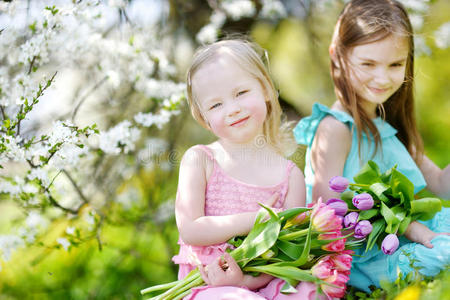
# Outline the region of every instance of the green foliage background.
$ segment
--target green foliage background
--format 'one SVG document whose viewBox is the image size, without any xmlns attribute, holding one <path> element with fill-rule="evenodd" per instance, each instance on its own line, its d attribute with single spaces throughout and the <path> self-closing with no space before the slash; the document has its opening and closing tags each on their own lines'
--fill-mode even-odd
<svg viewBox="0 0 450 300">
<path fill-rule="evenodd" d="M 120 206 L 115 207 L 113 215 L 109 216 L 112 225 L 105 226 L 101 234 L 101 252 L 97 240 L 94 236 L 78 246 L 71 247 L 69 251 L 47 246 L 64 232 L 70 221 L 61 220 L 51 224 L 49 234 L 34 246 L 18 251 L 9 262 L 3 263 L 0 275 L 0 300 L 15 299 L 140 299 L 139 290 L 145 287 L 175 280 L 177 270 L 170 259 L 178 250 L 177 244 L 178 234 L 173 216 L 160 223 L 154 217 L 162 204 L 175 198 L 178 173 L 178 161 L 185 149 L 197 143 L 207 143 L 213 140 L 213 136 L 193 122 L 185 105 L 183 113 L 169 124 L 169 128 L 175 123 L 181 123 L 180 130 L 164 130 L 154 134 L 175 142 L 176 155 L 166 156 L 162 159 L 173 165 L 173 169 L 158 168 L 159 164 L 152 170 L 144 170 L 123 184 L 137 188 L 142 198 L 131 210 L 125 210 Z M 317 101 L 330 105 L 334 100 L 332 85 L 328 72 L 328 46 L 333 26 L 339 12 L 338 8 L 329 10 L 325 15 L 314 14 L 303 21 L 288 19 L 278 24 L 256 22 L 250 33 L 256 41 L 269 51 L 271 62 L 271 70 L 279 88 L 282 99 L 292 106 L 294 113 L 288 116 L 295 121 L 309 114 L 313 102 Z M 450 49 L 442 50 L 433 46 L 433 32 L 441 24 L 449 20 L 450 2 L 437 0 L 431 7 L 422 30 L 432 50 L 432 56 L 419 56 L 416 60 L 416 96 L 418 123 L 424 140 L 426 154 L 442 168 L 449 164 L 450 142 Z M 0 202 L 0 209 L 8 212 L 8 218 L 0 220 L 0 233 L 6 232 L 14 223 L 15 217 L 23 212 L 6 200 Z M 302 165 L 301 155 L 295 160 Z M 130 222 L 122 222 L 122 218 Z"/>
</svg>

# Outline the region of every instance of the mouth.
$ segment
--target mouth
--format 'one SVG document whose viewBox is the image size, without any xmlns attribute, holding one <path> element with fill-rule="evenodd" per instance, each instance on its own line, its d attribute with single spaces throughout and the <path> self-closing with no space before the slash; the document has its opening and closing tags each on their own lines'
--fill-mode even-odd
<svg viewBox="0 0 450 300">
<path fill-rule="evenodd" d="M 368 88 L 372 93 L 377 94 L 383 94 L 389 91 L 391 89 L 387 88 L 382 88 L 368 87 Z"/>
<path fill-rule="evenodd" d="M 241 119 L 240 119 L 230 124 L 230 126 L 237 127 L 242 125 L 246 123 L 245 122 L 249 119 L 249 116 L 246 117 Z"/>
</svg>

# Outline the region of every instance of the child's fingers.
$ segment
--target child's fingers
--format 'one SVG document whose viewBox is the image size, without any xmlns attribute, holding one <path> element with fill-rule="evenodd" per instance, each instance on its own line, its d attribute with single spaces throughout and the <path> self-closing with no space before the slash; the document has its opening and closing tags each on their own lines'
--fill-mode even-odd
<svg viewBox="0 0 450 300">
<path fill-rule="evenodd" d="M 424 241 L 423 245 L 426 247 L 431 249 L 432 247 L 433 249 L 433 246 L 430 241 Z"/>
<path fill-rule="evenodd" d="M 206 270 L 204 266 L 200 264 L 199 263 L 198 268 L 200 273 L 203 280 L 207 285 L 211 285 L 211 283 Z"/>
<path fill-rule="evenodd" d="M 228 266 L 228 271 L 229 269 L 232 273 L 233 272 L 237 270 L 240 270 L 240 268 L 234 258 L 227 252 L 225 252 L 224 255 L 224 259 Z"/>
</svg>

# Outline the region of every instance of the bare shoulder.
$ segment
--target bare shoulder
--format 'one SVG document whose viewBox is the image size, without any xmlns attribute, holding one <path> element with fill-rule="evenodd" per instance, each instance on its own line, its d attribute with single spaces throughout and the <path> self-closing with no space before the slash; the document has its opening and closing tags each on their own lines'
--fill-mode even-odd
<svg viewBox="0 0 450 300">
<path fill-rule="evenodd" d="M 347 140 L 351 140 L 351 132 L 348 126 L 343 123 L 332 116 L 326 116 L 320 123 L 317 130 L 316 135 L 327 136 L 325 137 L 343 138 Z"/>
</svg>

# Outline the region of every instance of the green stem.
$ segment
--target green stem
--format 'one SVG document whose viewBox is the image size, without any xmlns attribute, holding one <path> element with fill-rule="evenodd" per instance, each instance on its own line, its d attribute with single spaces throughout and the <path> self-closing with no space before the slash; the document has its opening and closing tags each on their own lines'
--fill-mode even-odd
<svg viewBox="0 0 450 300">
<path fill-rule="evenodd" d="M 154 300 L 159 299 L 168 299 L 168 296 L 187 285 L 188 285 L 199 278 L 201 279 L 201 276 L 198 270 L 194 273 L 192 275 L 187 277 L 182 280 L 181 280 L 174 286 L 159 296 L 161 298 L 157 298 Z"/>
<path fill-rule="evenodd" d="M 365 187 L 369 188 L 371 186 L 367 184 L 361 184 L 353 183 L 348 184 L 351 186 L 361 187 Z"/>
<path fill-rule="evenodd" d="M 282 240 L 292 240 L 297 238 L 300 237 L 307 235 L 309 229 L 304 229 L 302 230 L 301 230 L 286 234 L 282 235 L 280 234 L 279 238 L 277 239 Z"/>
<path fill-rule="evenodd" d="M 202 278 L 201 277 L 196 279 L 187 285 L 184 286 L 171 295 L 170 294 L 170 298 L 167 299 L 180 299 L 187 295 L 191 293 L 191 289 L 195 287 L 201 286 L 204 282 Z"/>
<path fill-rule="evenodd" d="M 174 281 L 172 282 L 155 286 L 150 287 L 142 290 L 140 291 L 141 295 L 142 295 L 155 291 L 162 290 L 166 290 L 171 288 L 177 284 L 178 282 L 179 281 Z"/>
<path fill-rule="evenodd" d="M 174 298 L 173 299 L 173 300 L 177 300 L 182 299 L 191 293 L 191 290 L 188 290 L 184 292 L 181 294 L 180 294 Z"/>
</svg>

